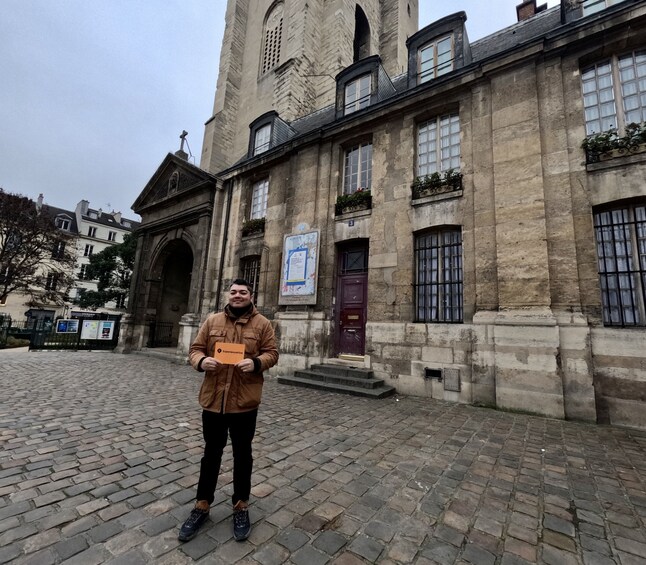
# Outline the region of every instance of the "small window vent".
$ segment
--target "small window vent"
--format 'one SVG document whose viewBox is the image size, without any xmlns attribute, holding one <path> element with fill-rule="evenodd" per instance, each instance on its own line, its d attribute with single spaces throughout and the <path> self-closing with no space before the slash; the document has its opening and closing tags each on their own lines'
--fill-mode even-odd
<svg viewBox="0 0 646 565">
<path fill-rule="evenodd" d="M 444 391 L 451 391 L 460 392 L 461 390 L 460 372 L 459 369 L 453 368 L 444 368 Z"/>
</svg>

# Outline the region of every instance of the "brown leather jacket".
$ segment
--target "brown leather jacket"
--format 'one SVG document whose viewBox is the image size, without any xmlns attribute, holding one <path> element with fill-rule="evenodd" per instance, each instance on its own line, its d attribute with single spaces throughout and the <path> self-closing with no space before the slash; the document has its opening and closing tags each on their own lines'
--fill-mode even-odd
<svg viewBox="0 0 646 565">
<path fill-rule="evenodd" d="M 200 363 L 207 356 L 211 356 L 216 342 L 233 343 L 243 343 L 245 347 L 245 358 L 258 358 L 260 368 L 259 372 L 243 373 L 232 365 L 220 365 L 216 371 L 206 371 L 199 395 L 199 402 L 204 409 L 215 412 L 232 413 L 249 411 L 259 407 L 264 379 L 263 372 L 276 364 L 279 356 L 275 341 L 275 334 L 270 322 L 252 306 L 250 311 L 237 319 L 232 316 L 227 305 L 223 312 L 211 314 L 202 325 L 189 351 L 189 361 L 195 369 L 200 370 Z"/>
</svg>

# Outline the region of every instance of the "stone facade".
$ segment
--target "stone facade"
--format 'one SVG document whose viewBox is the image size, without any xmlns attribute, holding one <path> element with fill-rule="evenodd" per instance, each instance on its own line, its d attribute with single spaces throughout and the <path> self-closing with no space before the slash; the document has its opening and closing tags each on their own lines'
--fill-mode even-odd
<svg viewBox="0 0 646 565">
<path fill-rule="evenodd" d="M 622 203 L 636 208 L 646 203 L 646 153 L 637 152 L 589 164 L 580 143 L 587 136 L 581 75 L 584 68 L 646 47 L 646 2 L 625 0 L 589 18 L 557 6 L 470 45 L 459 14 L 419 31 L 432 42 L 441 31 L 463 55 L 452 71 L 418 85 L 418 68 L 400 68 L 400 61 L 417 60 L 418 54 L 403 52 L 408 34 L 380 32 L 380 60 L 396 92 L 382 99 L 375 95 L 368 106 L 350 115 L 332 106 L 345 85 L 339 82 L 329 93 L 322 89 L 310 108 L 292 105 L 285 109 L 273 98 L 256 103 L 266 77 L 258 77 L 257 67 L 239 71 L 241 90 L 257 104 L 236 103 L 235 124 L 249 123 L 271 108 L 294 129 L 293 137 L 261 154 L 249 154 L 249 130 L 238 125 L 231 147 L 238 164 L 217 172 L 223 188 L 214 208 L 219 230 L 212 229 L 201 310 L 204 316 L 231 279 L 239 276 L 244 258 L 259 257 L 258 305 L 274 322 L 280 339 L 281 361 L 276 371 L 288 372 L 343 355 L 342 256 L 353 245 L 367 249 L 365 320 L 360 360 L 402 393 L 537 413 L 552 417 L 645 427 L 646 390 L 645 321 L 618 324 L 604 317 L 595 214 Z M 447 227 L 460 234 L 462 311 L 455 322 L 420 320 L 417 242 L 422 235 Z M 417 175 L 420 128 L 429 121 L 448 114 L 459 116 L 459 186 L 413 195 L 411 189 Z M 281 306 L 285 236 L 310 230 L 320 233 L 315 306 Z M 337 197 L 347 191 L 344 171 L 350 150 L 371 143 L 371 208 L 335 214 Z M 243 238 L 240 227 L 250 215 L 257 180 L 269 179 L 264 233 Z M 223 52 L 215 116 L 205 133 L 213 141 L 227 101 L 222 70 L 231 64 L 231 51 Z M 361 3 L 369 22 L 400 12 L 404 2 Z M 343 6 L 349 19 L 350 3 L 307 3 L 320 22 L 340 15 L 326 6 Z M 241 19 L 233 17 L 252 2 L 228 2 L 226 45 Z M 253 10 L 255 20 L 246 20 L 244 38 L 257 37 L 265 10 Z M 211 156 L 226 149 L 205 143 L 205 169 L 217 163 Z M 257 59 L 262 45 L 245 43 L 243 50 Z M 340 54 L 337 68 L 327 67 L 333 75 L 352 59 Z M 643 283 L 635 292 L 637 311 L 644 298 Z M 308 74 L 299 55 L 298 73 Z M 337 41 L 349 49 L 350 35 Z M 635 273 L 646 279 L 643 264 Z M 282 65 L 271 77 L 277 81 Z"/>
</svg>

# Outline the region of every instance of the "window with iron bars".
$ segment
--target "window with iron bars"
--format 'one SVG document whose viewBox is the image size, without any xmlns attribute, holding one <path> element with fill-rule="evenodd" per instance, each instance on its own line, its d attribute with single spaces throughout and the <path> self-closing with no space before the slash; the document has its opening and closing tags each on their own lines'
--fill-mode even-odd
<svg viewBox="0 0 646 565">
<path fill-rule="evenodd" d="M 594 223 L 602 303 L 603 323 L 608 326 L 646 326 L 646 204 L 642 202 L 635 205 L 629 205 L 594 213 Z"/>
<path fill-rule="evenodd" d="M 257 303 L 260 271 L 260 256 L 249 256 L 251 257 L 246 257 L 241 260 L 240 269 L 241 277 L 252 285 L 252 300 L 255 305 Z"/>
<path fill-rule="evenodd" d="M 461 227 L 447 227 L 422 233 L 415 236 L 414 258 L 415 262 L 415 322 L 444 322 L 459 323 L 463 322 L 463 271 Z"/>
</svg>

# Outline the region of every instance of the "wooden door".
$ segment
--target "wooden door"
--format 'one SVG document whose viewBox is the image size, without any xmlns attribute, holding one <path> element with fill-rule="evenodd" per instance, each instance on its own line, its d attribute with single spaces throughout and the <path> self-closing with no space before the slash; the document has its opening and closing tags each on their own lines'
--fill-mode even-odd
<svg viewBox="0 0 646 565">
<path fill-rule="evenodd" d="M 335 342 L 337 354 L 365 355 L 365 330 L 367 313 L 368 249 L 366 244 L 355 245 L 344 248 L 340 248 L 337 280 L 335 332 L 336 338 Z"/>
</svg>

